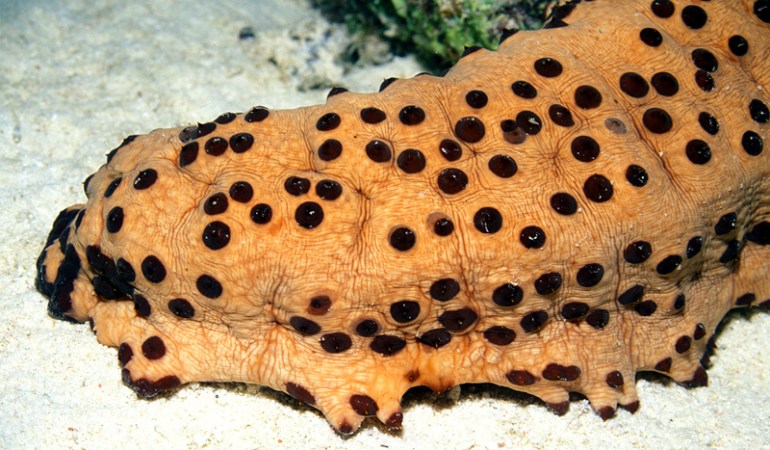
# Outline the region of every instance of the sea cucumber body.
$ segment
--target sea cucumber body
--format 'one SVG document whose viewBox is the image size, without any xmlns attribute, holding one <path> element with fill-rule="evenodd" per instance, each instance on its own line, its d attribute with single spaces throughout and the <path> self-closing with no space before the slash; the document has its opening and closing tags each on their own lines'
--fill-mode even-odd
<svg viewBox="0 0 770 450">
<path fill-rule="evenodd" d="M 124 381 L 143 397 L 195 381 L 240 381 L 271 386 L 319 408 L 338 432 L 354 432 L 366 416 L 375 415 L 390 427 L 401 427 L 400 398 L 410 387 L 424 385 L 440 392 L 461 383 L 489 382 L 537 395 L 557 412 L 566 412 L 569 392 L 583 392 L 603 419 L 612 416 L 617 406 L 639 407 L 633 379 L 638 371 L 658 371 L 687 386 L 707 383 L 700 360 L 720 320 L 733 306 L 770 305 L 770 203 L 767 89 L 770 84 L 770 6 L 764 1 L 720 2 L 598 1 L 559 8 L 548 30 L 510 34 L 497 52 L 472 51 L 443 77 L 424 75 L 387 84 L 379 94 L 336 93 L 323 105 L 286 111 L 253 110 L 184 129 L 167 129 L 128 139 L 85 184 L 88 202 L 61 212 L 39 261 L 38 285 L 55 317 L 92 322 L 100 342 L 118 347 Z"/>
</svg>

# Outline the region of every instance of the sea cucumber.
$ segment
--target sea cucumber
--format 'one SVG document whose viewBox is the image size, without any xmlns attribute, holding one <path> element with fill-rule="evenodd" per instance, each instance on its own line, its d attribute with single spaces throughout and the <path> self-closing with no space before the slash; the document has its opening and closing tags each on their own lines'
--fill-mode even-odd
<svg viewBox="0 0 770 450">
<path fill-rule="evenodd" d="M 243 114 L 226 113 L 209 122 L 127 138 L 83 185 L 89 202 L 64 209 L 56 219 L 38 263 L 37 287 L 49 300 L 52 316 L 78 322 L 90 321 L 100 343 L 117 347 L 123 380 L 144 398 L 198 380 L 257 383 L 281 390 L 321 410 L 337 432 L 353 433 L 369 415 L 396 429 L 402 427 L 401 397 L 410 387 L 423 385 L 440 392 L 462 383 L 486 382 L 533 394 L 559 414 L 567 410 L 570 391 L 584 394 L 602 419 L 613 416 L 618 405 L 634 412 L 639 405 L 634 382 L 637 371 L 657 371 L 688 387 L 707 384 L 701 359 L 721 319 L 732 307 L 770 307 L 770 163 L 763 147 L 768 135 L 770 70 L 770 0 L 721 2 L 654 0 L 571 2 L 556 9 L 545 30 L 504 34 L 498 51 L 471 48 L 445 76 L 420 75 L 408 80 L 386 80 L 377 95 L 333 89 L 325 105 L 282 111 L 256 107 Z"/>
</svg>

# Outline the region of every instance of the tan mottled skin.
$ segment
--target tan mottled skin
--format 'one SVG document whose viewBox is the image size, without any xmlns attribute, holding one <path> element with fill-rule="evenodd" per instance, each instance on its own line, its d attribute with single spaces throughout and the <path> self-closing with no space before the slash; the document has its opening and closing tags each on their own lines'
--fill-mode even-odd
<svg viewBox="0 0 770 450">
<path fill-rule="evenodd" d="M 196 161 L 180 169 L 180 129 L 159 129 L 124 146 L 87 183 L 88 202 L 65 211 L 41 258 L 39 284 L 56 316 L 92 322 L 100 343 L 122 347 L 125 381 L 145 397 L 181 383 L 217 381 L 257 382 L 311 401 L 339 432 L 354 432 L 365 418 L 351 407 L 351 395 L 366 395 L 376 402 L 378 418 L 394 428 L 400 427 L 400 397 L 409 388 L 423 384 L 439 392 L 461 383 L 489 382 L 537 395 L 558 412 L 565 410 L 569 392 L 582 392 L 605 419 L 619 405 L 634 410 L 638 404 L 634 381 L 636 371 L 659 370 L 682 384 L 703 385 L 707 378 L 699 361 L 721 318 L 748 292 L 765 307 L 770 296 L 770 246 L 746 237 L 758 224 L 770 220 L 770 149 L 752 157 L 741 147 L 741 135 L 750 129 L 766 141 L 769 125 L 752 120 L 748 106 L 750 100 L 770 101 L 770 31 L 752 11 L 754 1 L 677 1 L 674 15 L 663 20 L 650 11 L 650 0 L 618 2 L 600 0 L 579 6 L 564 19 L 567 27 L 518 33 L 506 39 L 497 52 L 481 50 L 464 57 L 445 77 L 421 76 L 396 82 L 378 94 L 339 93 L 324 105 L 271 113 L 261 122 L 247 123 L 241 115 L 201 139 Z M 95 269 L 87 262 L 86 246 L 97 246 L 110 260 L 126 259 L 137 273 L 133 293 L 147 297 L 152 313 L 142 318 L 128 296 L 106 301 L 94 293 Z M 416 342 L 416 337 L 439 327 L 438 315 L 465 307 L 475 310 L 479 319 L 438 349 Z M 621 92 L 618 81 L 624 72 L 637 72 L 647 80 L 665 70 L 679 80 L 679 93 L 664 98 L 653 89 L 640 99 Z M 499 124 L 526 109 L 539 115 L 543 130 L 517 145 L 505 141 Z M 247 204 L 229 199 L 228 211 L 215 217 L 203 213 L 204 201 L 237 181 L 249 181 L 255 194 Z M 356 335 L 355 326 L 366 318 L 379 322 L 379 332 L 406 340 L 406 348 L 388 357 L 369 349 L 373 338 Z M 254 136 L 254 146 L 244 153 L 207 156 L 202 147 L 209 138 L 247 132 Z M 714 90 L 706 92 L 697 86 L 691 51 L 705 47 L 718 58 Z M 610 314 L 606 326 L 597 329 L 583 320 L 564 321 L 559 311 L 568 302 L 581 302 Z M 437 189 L 436 176 L 449 166 L 463 170 L 470 180 L 464 191 L 450 196 Z M 644 299 L 656 302 L 656 312 L 644 317 L 616 298 L 635 283 L 645 286 Z M 231 227 L 230 243 L 218 251 L 205 247 L 201 238 L 205 226 L 216 219 Z M 582 183 L 595 173 L 612 181 L 613 198 L 601 203 L 586 199 Z M 580 134 L 593 137 L 601 147 L 599 158 L 586 164 L 573 158 L 569 143 Z M 485 235 L 474 227 L 473 216 L 481 207 L 497 207 L 504 220 L 499 232 Z M 293 217 L 298 204 L 315 200 L 326 214 L 318 228 L 303 229 Z M 464 142 L 454 135 L 455 123 L 472 115 L 485 123 L 486 135 L 477 143 Z M 422 172 L 407 175 L 395 163 L 395 156 L 409 147 L 422 150 L 428 163 Z M 652 134 L 642 122 L 642 114 L 652 106 L 666 110 L 674 121 L 668 133 Z M 524 298 L 517 306 L 501 307 L 491 301 L 493 289 L 508 282 L 522 287 Z M 448 302 L 435 301 L 428 295 L 431 284 L 442 277 L 458 280 L 461 292 Z M 390 304 L 406 299 L 420 302 L 417 320 L 402 325 L 391 317 Z M 395 226 L 409 226 L 416 234 L 416 245 L 405 253 L 390 246 L 389 234 Z M 625 262 L 622 249 L 640 239 L 652 244 L 652 257 L 641 265 Z M 596 87 L 603 97 L 599 108 L 583 109 L 575 104 L 574 91 L 580 84 Z M 514 157 L 519 171 L 509 179 L 491 173 L 488 160 L 499 153 Z M 157 255 L 168 273 L 161 283 L 148 282 L 139 267 L 147 255 Z M 713 156 L 701 166 L 688 161 L 684 148 L 692 138 L 708 142 Z M 569 216 L 557 214 L 548 201 L 556 192 L 568 192 L 578 200 L 579 212 Z M 352 339 L 352 348 L 333 354 L 320 347 L 322 334 L 342 331 Z M 387 142 L 395 155 L 388 163 L 375 163 L 366 156 L 365 145 L 374 138 Z M 578 286 L 576 272 L 587 263 L 601 263 L 605 272 L 598 286 Z M 555 295 L 537 295 L 533 283 L 547 271 L 560 273 L 564 281 Z M 706 10 L 709 20 L 699 31 L 686 27 L 679 14 L 690 3 Z M 527 249 L 518 241 L 522 228 L 539 225 L 548 236 L 542 249 Z M 482 336 L 489 326 L 506 326 L 517 333 L 513 343 L 495 346 Z M 204 297 L 195 286 L 202 273 L 220 280 L 224 292 L 217 300 Z M 549 79 L 534 72 L 535 59 L 551 57 L 563 64 L 562 75 Z M 548 107 L 556 102 L 571 110 L 576 126 L 557 127 L 548 116 Z M 341 183 L 342 197 L 332 201 L 319 199 L 314 186 L 324 178 Z M 580 369 L 573 381 L 547 380 L 542 373 L 552 363 Z M 539 309 L 548 311 L 548 320 L 539 331 L 526 332 L 519 323 L 524 315 Z M 313 183 L 309 193 L 295 198 L 282 187 L 288 176 L 306 177 Z M 398 120 L 400 109 L 415 104 L 426 112 L 425 122 L 409 127 Z M 323 162 L 315 150 L 329 137 L 342 142 L 341 157 Z M 624 176 L 629 163 L 643 166 L 649 175 L 647 186 L 633 187 Z M 461 142 L 463 157 L 450 163 L 437 150 L 446 137 Z M 288 322 L 294 315 L 316 321 L 322 331 L 303 337 Z M 161 337 L 167 352 L 153 361 L 143 354 L 142 345 L 151 336 Z M 248 215 L 257 202 L 270 204 L 274 215 L 268 224 L 255 224 Z M 168 311 L 169 299 L 188 299 L 196 314 L 182 319 Z M 145 191 L 130 186 L 139 171 L 156 169 L 158 181 Z M 436 213 L 452 218 L 456 231 L 445 238 L 432 232 Z M 668 276 L 656 273 L 656 265 L 668 255 L 681 255 L 683 265 Z M 713 230 L 720 216 L 737 212 L 737 229 L 718 237 Z M 510 83 L 525 79 L 539 90 L 534 100 L 514 96 Z M 106 216 L 116 205 L 124 209 L 123 227 L 113 234 L 105 229 Z M 308 312 L 310 298 L 323 294 L 332 298 L 331 309 L 319 316 Z M 359 112 L 368 106 L 384 110 L 388 119 L 378 124 L 363 123 Z M 329 111 L 340 115 L 341 125 L 332 131 L 318 131 L 316 121 Z M 664 35 L 659 48 L 642 44 L 638 32 L 649 26 Z M 475 89 L 487 93 L 489 104 L 477 110 L 465 103 L 466 93 Z M 702 110 L 718 119 L 720 132 L 712 137 L 697 122 Z M 726 44 L 737 33 L 751 45 L 746 56 L 734 56 Z M 729 240 L 742 244 L 737 261 L 719 262 Z M 703 236 L 703 251 L 688 260 L 684 250 L 692 236 Z M 526 370 L 535 379 L 531 385 L 513 385 L 506 374 Z M 620 119 L 628 131 L 616 134 L 604 125 L 608 118 Z M 77 276 L 59 268 L 69 247 Z M 623 386 L 609 386 L 606 375 L 617 370 L 622 374 Z M 674 347 L 682 336 L 690 337 L 691 347 L 680 354 Z M 124 180 L 108 199 L 103 192 L 118 176 Z M 672 306 L 679 293 L 687 299 L 682 311 Z M 82 222 L 76 230 L 74 214 L 83 208 Z M 702 323 L 705 335 L 695 339 L 697 325 Z M 302 386 L 312 398 L 289 388 Z"/>
</svg>

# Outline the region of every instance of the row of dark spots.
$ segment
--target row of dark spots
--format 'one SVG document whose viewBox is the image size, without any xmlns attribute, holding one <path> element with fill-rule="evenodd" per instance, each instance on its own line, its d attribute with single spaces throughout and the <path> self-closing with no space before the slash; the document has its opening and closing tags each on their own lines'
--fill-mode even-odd
<svg viewBox="0 0 770 450">
<path fill-rule="evenodd" d="M 692 61 L 698 70 L 695 75 L 696 82 L 704 91 L 711 91 L 715 87 L 711 73 L 718 71 L 719 64 L 715 55 L 706 49 L 698 48 L 691 52 Z M 659 108 L 650 108 L 644 113 L 643 122 L 646 128 L 656 134 L 668 133 L 674 125 L 669 113 Z M 645 97 L 649 91 L 649 86 L 646 80 L 637 73 L 630 72 L 622 75 L 620 79 L 620 87 L 623 92 L 632 97 L 637 98 Z M 671 73 L 661 72 L 652 76 L 651 84 L 660 95 L 668 97 L 675 95 L 679 89 L 679 82 Z M 711 149 L 707 143 L 701 140 L 696 139 L 688 142 L 685 149 L 688 159 L 695 164 L 701 165 L 711 161 Z M 762 152 L 763 141 L 757 133 L 749 130 L 744 133 L 741 140 L 741 146 L 749 155 L 756 156 Z M 740 35 L 734 35 L 728 41 L 728 45 L 735 56 L 744 56 L 748 51 L 748 41 Z M 759 100 L 753 99 L 749 107 L 751 117 L 758 123 L 766 123 L 767 107 Z M 708 113 L 702 112 L 699 117 L 699 122 L 705 131 L 712 135 L 718 132 L 718 122 Z M 645 28 L 640 34 L 641 39 L 650 46 L 658 46 L 663 39 L 655 29 Z M 701 17 L 701 11 L 705 22 L 705 12 L 693 6 L 686 14 L 684 10 L 681 17 Z M 653 10 L 664 11 L 671 14 L 663 15 L 667 17 L 673 14 L 673 4 L 668 3 L 670 6 L 653 6 Z"/>
<path fill-rule="evenodd" d="M 665 110 L 653 107 L 646 110 L 643 116 L 643 124 L 651 133 L 662 134 L 669 132 L 673 127 L 673 121 L 671 117 Z M 704 165 L 712 159 L 712 150 L 708 143 L 700 139 L 694 139 L 687 142 L 685 146 L 685 154 L 692 163 L 698 165 Z M 763 151 L 763 140 L 756 132 L 749 130 L 742 135 L 741 145 L 745 152 L 751 156 L 758 156 Z M 770 118 L 770 112 L 767 107 L 762 101 L 755 99 L 748 104 L 748 111 L 751 119 L 760 124 L 767 123 Z M 719 132 L 719 124 L 716 118 L 706 112 L 700 112 L 698 119 L 700 125 L 708 134 L 715 135 Z"/>
<path fill-rule="evenodd" d="M 359 394 L 354 394 L 349 397 L 348 402 L 352 409 L 358 414 L 362 416 L 374 416 L 379 411 L 379 407 L 374 399 L 367 395 Z M 286 382 L 286 392 L 296 399 L 312 406 L 316 404 L 316 399 L 307 388 L 298 384 L 291 382 Z M 385 424 L 392 429 L 399 429 L 402 423 L 403 415 L 400 411 L 392 414 L 389 418 L 385 420 Z M 336 426 L 339 432 L 347 434 L 352 432 L 352 426 L 346 422 Z"/>
<path fill-rule="evenodd" d="M 480 232 L 486 234 L 495 234 L 503 228 L 503 215 L 494 207 L 482 207 L 474 214 L 473 221 L 474 227 Z M 406 226 L 396 226 L 390 232 L 388 238 L 390 244 L 395 250 L 406 251 L 412 249 L 417 242 L 417 236 L 414 230 Z M 594 175 L 586 183 L 586 195 L 591 195 L 591 199 L 595 198 L 597 202 L 609 200 L 612 193 L 612 186 L 610 182 L 600 175 Z M 562 192 L 552 195 L 549 202 L 552 209 L 559 214 L 568 216 L 575 214 L 578 210 L 578 202 L 572 195 Z M 528 227 L 521 232 L 520 240 L 527 248 L 539 248 L 545 238 L 543 231 Z M 433 232 L 437 235 L 443 237 L 451 235 L 455 228 L 454 223 L 450 218 L 444 216 L 431 220 Z M 632 164 L 627 171 L 629 182 L 636 186 L 644 186 L 649 178 L 643 168 Z"/>
<path fill-rule="evenodd" d="M 551 381 L 560 381 L 565 382 L 574 381 L 580 376 L 581 372 L 577 366 L 565 366 L 555 363 L 548 363 L 541 373 L 542 378 Z M 692 338 L 687 335 L 679 337 L 675 344 L 675 351 L 681 355 L 690 349 L 693 340 L 698 341 L 704 338 L 706 334 L 705 326 L 701 323 L 695 325 Z M 527 370 L 521 370 L 513 369 L 506 374 L 506 378 L 513 384 L 519 386 L 528 386 L 537 382 L 539 378 Z M 611 389 L 621 389 L 625 383 L 622 371 L 614 370 L 607 373 L 604 380 Z M 687 384 L 694 386 L 705 386 L 706 374 L 701 366 L 694 372 L 692 381 Z M 667 373 L 671 370 L 672 358 L 665 358 L 655 365 L 655 370 Z M 599 411 L 603 418 L 611 417 L 614 411 Z M 631 405 L 629 409 L 635 410 L 637 406 Z"/>
<path fill-rule="evenodd" d="M 451 332 L 463 332 L 477 321 L 478 315 L 474 310 L 466 307 L 456 310 L 448 310 L 437 317 L 443 328 L 426 331 L 417 340 L 426 345 L 436 348 L 446 345 L 451 339 Z M 605 328 L 609 320 L 609 311 L 602 309 L 593 310 L 589 315 L 589 305 L 579 302 L 571 302 L 564 305 L 561 311 L 562 318 L 573 322 L 583 319 L 591 326 L 597 329 Z M 390 305 L 390 315 L 398 324 L 409 324 L 415 322 L 419 317 L 421 310 L 420 304 L 413 300 L 401 300 Z M 492 299 L 498 306 L 511 307 L 517 305 L 523 300 L 523 290 L 511 282 L 496 287 L 492 294 Z M 430 297 L 441 302 L 447 302 L 456 296 L 460 290 L 459 283 L 455 279 L 447 278 L 434 282 L 429 289 Z M 602 266 L 598 264 L 587 264 L 579 270 L 577 277 L 578 283 L 585 287 L 592 287 L 599 283 L 604 273 Z M 484 337 L 490 342 L 497 345 L 508 345 L 516 338 L 516 332 L 504 326 L 493 326 L 484 331 Z M 556 273 L 547 273 L 535 280 L 535 288 L 539 295 L 550 295 L 556 292 L 561 285 L 561 276 Z M 548 318 L 547 311 L 538 310 L 528 313 L 521 319 L 520 324 L 523 330 L 528 333 L 536 332 L 544 326 Z M 311 336 L 322 332 L 321 326 L 317 322 L 301 316 L 295 316 L 290 319 L 291 326 L 302 335 Z M 364 319 L 356 325 L 356 333 L 363 337 L 370 337 L 376 334 L 381 328 L 377 322 L 371 319 Z M 326 350 L 331 352 L 345 351 L 336 347 L 331 351 L 325 346 L 323 337 L 320 345 Z M 340 338 L 336 332 L 332 342 L 340 342 Z M 332 302 L 326 296 L 322 296 L 327 306 Z M 308 311 L 313 314 L 312 308 Z"/>
<path fill-rule="evenodd" d="M 508 141 L 515 144 L 521 143 L 527 135 L 537 134 L 540 130 L 540 118 L 534 113 L 525 110 L 514 120 L 503 121 L 501 125 L 504 138 Z M 578 161 L 587 163 L 596 160 L 600 154 L 600 146 L 593 137 L 581 135 L 575 138 L 570 145 L 572 156 Z M 611 185 L 602 175 L 595 175 L 584 183 L 584 191 L 589 199 L 599 202 L 606 201 L 612 196 Z M 571 112 L 562 105 L 554 104 L 549 107 L 548 114 L 551 120 L 556 124 L 563 127 L 571 127 L 575 125 Z M 633 164 L 626 169 L 626 180 L 635 187 L 641 187 L 647 184 L 649 177 L 645 169 L 639 165 Z M 512 92 L 523 99 L 533 99 L 537 97 L 537 89 L 527 81 L 519 80 L 511 85 Z M 625 125 L 617 119 L 608 119 L 605 123 L 610 131 L 625 133 Z M 589 86 L 584 86 L 582 92 L 579 87 L 576 96 L 581 92 L 583 97 L 589 98 L 600 99 L 601 95 Z M 557 60 L 549 60 L 551 64 L 558 64 Z"/>
<path fill-rule="evenodd" d="M 736 213 L 729 213 L 720 217 L 714 227 L 715 236 L 725 239 L 729 239 L 725 244 L 725 248 L 718 261 L 724 264 L 730 264 L 737 260 L 743 245 L 739 240 L 730 238 L 738 228 L 738 221 Z M 648 316 L 654 313 L 657 308 L 655 302 L 648 300 L 642 301 L 646 290 L 643 285 L 637 284 L 620 293 L 617 301 L 622 305 L 632 307 L 641 315 Z M 623 254 L 624 260 L 630 264 L 637 265 L 646 262 L 652 255 L 652 245 L 646 241 L 641 240 L 633 242 L 624 248 Z M 683 256 L 676 254 L 670 254 L 659 260 L 655 267 L 656 272 L 662 276 L 667 276 L 681 269 L 684 262 Z M 683 254 L 687 260 L 694 258 L 701 252 L 704 239 L 700 236 L 694 236 L 688 240 Z M 678 294 L 673 303 L 673 311 L 681 311 L 685 305 L 685 298 L 683 294 Z"/>
<path fill-rule="evenodd" d="M 323 208 L 318 203 L 310 201 L 299 205 L 295 211 L 295 221 L 303 228 L 310 229 L 319 227 L 324 217 Z M 204 230 L 203 241 L 208 248 L 215 250 L 225 247 L 230 241 L 230 227 L 221 221 L 215 221 L 208 224 Z M 333 201 L 340 197 L 342 193 L 342 186 L 334 180 L 322 179 L 316 185 L 316 193 L 322 200 Z M 209 197 L 204 204 L 204 212 L 209 215 L 215 215 L 223 213 L 227 210 L 228 204 L 227 197 L 222 193 L 216 193 Z M 288 194 L 295 196 L 301 196 L 309 192 L 311 184 L 309 179 L 293 176 L 285 180 L 284 187 Z M 251 208 L 250 217 L 256 224 L 263 225 L 270 222 L 273 216 L 272 208 L 268 204 L 260 203 Z M 237 201 L 245 203 L 251 201 L 253 190 L 247 182 L 235 182 L 230 189 L 230 197 Z"/>
<path fill-rule="evenodd" d="M 683 23 L 689 28 L 695 30 L 703 28 L 706 24 L 708 20 L 708 15 L 704 9 L 698 6 L 692 5 L 688 5 L 682 9 L 680 14 Z M 677 9 L 671 0 L 653 0 L 650 5 L 652 11 L 657 17 L 665 19 L 672 17 Z M 744 56 L 748 51 L 749 45 L 745 38 L 739 35 L 732 35 L 728 41 L 728 46 L 733 54 L 737 56 Z M 770 1 L 766 0 L 758 0 L 754 2 L 753 13 L 761 20 L 766 23 L 770 23 Z"/>
<path fill-rule="evenodd" d="M 690 5 L 682 8 L 680 15 L 683 23 L 689 28 L 695 30 L 703 28 L 706 24 L 708 20 L 708 16 L 705 10 L 698 6 Z M 676 9 L 674 4 L 669 0 L 653 0 L 650 6 L 652 11 L 657 17 L 666 19 L 674 15 Z"/>
<path fill-rule="evenodd" d="M 541 129 L 541 119 L 532 111 L 524 111 L 519 113 L 515 120 L 504 120 L 501 124 L 504 136 L 509 142 L 520 143 L 525 136 L 538 134 Z M 446 194 L 453 195 L 463 191 L 468 186 L 468 176 L 462 170 L 455 168 L 446 168 L 438 175 L 437 182 L 438 188 Z M 455 126 L 455 135 L 464 142 L 477 142 L 484 136 L 485 128 L 482 122 L 475 117 L 466 117 L 459 120 Z M 584 191 L 589 199 L 598 202 L 608 201 L 612 194 L 612 185 L 603 175 L 593 175 L 585 182 Z M 598 143 L 590 136 L 580 136 L 571 143 L 572 154 L 578 161 L 590 162 L 598 158 L 600 149 Z M 397 159 L 397 166 L 407 174 L 419 173 L 426 168 L 426 158 L 420 150 L 408 149 L 401 152 Z M 489 170 L 502 179 L 512 177 L 519 169 L 513 157 L 501 154 L 493 156 L 488 163 Z M 373 162 L 382 163 L 390 161 L 393 153 L 389 145 L 382 140 L 376 139 L 369 142 L 366 147 L 366 154 Z M 582 86 L 577 89 L 575 94 L 578 105 L 586 109 L 597 107 L 601 102 L 601 95 L 596 89 L 589 86 Z M 439 144 L 440 153 L 449 161 L 455 161 L 461 157 L 463 151 L 458 143 L 447 138 Z M 399 115 L 403 124 L 412 125 L 420 123 L 424 118 L 424 113 L 421 108 L 412 105 L 403 108 Z M 647 183 L 648 176 L 645 170 L 637 165 L 630 165 L 626 174 L 627 180 L 634 186 L 641 187 Z M 318 119 L 317 128 L 323 131 L 336 130 L 342 119 L 335 113 L 327 113 Z M 385 113 L 373 107 L 361 109 L 361 117 L 366 121 L 377 123 L 385 118 Z M 530 98 L 536 97 L 536 89 L 526 82 L 518 81 L 511 86 L 515 93 Z M 466 99 L 473 107 L 484 107 L 487 96 L 482 91 L 474 90 L 466 94 Z M 338 141 L 329 139 L 322 146 L 331 141 L 335 142 L 335 148 L 342 148 Z M 558 121 L 561 113 L 552 109 L 552 115 L 556 115 Z M 319 155 L 326 159 L 324 151 L 319 150 Z M 540 63 L 538 67 L 548 67 L 548 63 Z M 548 60 L 553 64 L 560 64 L 556 61 Z M 570 116 L 570 122 L 574 124 Z"/>
<path fill-rule="evenodd" d="M 202 237 L 203 243 L 212 250 L 218 250 L 225 247 L 229 243 L 231 236 L 231 231 L 228 225 L 220 221 L 215 221 L 206 225 Z M 323 208 L 315 202 L 305 202 L 298 206 L 295 212 L 295 221 L 304 228 L 309 229 L 319 226 L 323 218 Z M 229 190 L 230 198 L 237 202 L 248 203 L 253 197 L 253 188 L 247 181 L 239 181 L 232 184 Z M 321 180 L 316 187 L 316 192 L 323 200 L 334 200 L 341 195 L 342 188 L 338 183 L 332 180 Z M 224 213 L 228 207 L 227 197 L 220 192 L 209 197 L 204 204 L 204 212 L 209 215 L 214 215 Z M 251 208 L 250 215 L 252 221 L 258 224 L 266 224 L 271 220 L 273 215 L 271 207 L 264 203 L 260 203 Z M 134 188 L 138 190 L 149 189 L 157 180 L 157 172 L 153 169 L 147 169 L 140 172 L 136 177 L 133 184 Z M 122 228 L 124 215 L 122 207 L 115 207 L 108 214 L 106 218 L 106 226 L 109 232 L 116 233 Z M 105 197 L 110 197 L 121 182 L 121 178 L 117 178 L 106 188 Z"/>
<path fill-rule="evenodd" d="M 718 63 L 714 55 L 707 50 L 700 48 L 692 52 L 693 61 L 698 69 L 695 73 L 694 78 L 697 84 L 702 90 L 707 92 L 712 91 L 715 87 L 715 82 L 710 73 L 717 71 Z M 640 31 L 639 36 L 643 43 L 651 47 L 659 47 L 663 41 L 662 35 L 656 30 L 652 28 L 645 28 Z M 738 46 L 737 52 L 742 51 L 741 40 L 741 36 L 734 36 L 731 42 Z M 658 91 L 663 95 L 669 96 L 674 94 L 665 94 Z M 637 97 L 642 97 L 647 94 L 642 94 Z"/>
<path fill-rule="evenodd" d="M 143 379 L 135 380 L 131 379 L 130 373 L 127 369 L 123 369 L 123 380 L 129 385 L 142 397 L 151 397 L 158 394 L 161 391 L 172 389 L 177 387 L 181 384 L 179 378 L 173 375 L 163 377 L 153 382 Z M 141 349 L 142 354 L 147 360 L 154 361 L 161 359 L 167 354 L 167 349 L 163 339 L 154 335 L 147 338 L 142 342 Z M 120 344 L 118 351 L 118 359 L 121 367 L 125 367 L 134 357 L 134 352 L 131 346 L 124 342 Z"/>
<path fill-rule="evenodd" d="M 473 215 L 473 224 L 476 230 L 484 234 L 495 234 L 502 229 L 504 221 L 501 212 L 493 207 L 482 207 Z M 611 182 L 601 175 L 593 175 L 586 180 L 584 187 L 584 192 L 589 200 L 599 203 L 607 201 L 613 196 L 613 188 Z M 400 251 L 410 250 L 417 243 L 416 235 L 413 229 L 405 226 L 396 226 L 389 234 L 388 238 L 392 247 Z M 550 202 L 552 208 L 558 213 L 564 215 L 571 215 L 577 213 L 578 205 L 574 197 L 567 193 L 557 193 L 552 196 Z M 443 218 L 434 223 L 434 232 L 440 236 L 450 235 L 454 228 L 451 219 Z M 647 177 L 645 172 L 637 166 L 629 166 L 628 177 L 637 185 L 642 186 L 646 183 Z M 522 241 L 526 247 L 531 244 L 524 242 L 525 237 L 521 237 Z M 533 230 L 526 230 L 527 234 Z"/>
<path fill-rule="evenodd" d="M 96 274 L 92 281 L 96 293 L 105 300 L 116 300 L 127 297 L 133 299 L 138 313 L 146 318 L 150 313 L 150 307 L 146 298 L 136 292 L 133 285 L 136 279 L 136 272 L 130 262 L 120 256 L 116 261 L 106 255 L 96 246 L 87 246 L 86 251 L 87 259 L 91 268 Z M 141 272 L 145 279 L 153 283 L 159 283 L 165 280 L 167 273 L 165 266 L 155 255 L 149 255 L 141 262 Z M 211 275 L 204 274 L 197 277 L 196 286 L 201 294 L 210 299 L 217 299 L 223 294 L 223 288 L 220 282 Z M 194 314 L 194 309 L 188 300 L 182 299 L 174 299 L 168 302 L 169 311 L 182 318 L 192 318 Z"/>
<path fill-rule="evenodd" d="M 248 133 L 238 133 L 231 136 L 229 140 L 222 137 L 216 136 L 208 139 L 203 145 L 204 150 L 208 155 L 215 156 L 220 156 L 226 152 L 229 147 L 235 153 L 243 153 L 251 149 L 254 143 L 254 139 L 252 135 Z M 179 156 L 179 163 L 180 167 L 185 167 L 195 162 L 199 153 L 199 149 L 200 145 L 198 141 L 192 141 L 184 145 L 181 150 Z"/>
<path fill-rule="evenodd" d="M 188 166 L 196 160 L 199 152 L 200 145 L 197 140 L 214 132 L 218 124 L 222 125 L 232 122 L 237 116 L 233 113 L 224 113 L 213 121 L 184 128 L 179 134 L 179 139 L 184 144 L 180 152 L 179 159 L 180 167 Z M 232 134 L 228 139 L 217 136 L 207 139 L 203 146 L 205 153 L 212 156 L 221 156 L 228 148 L 238 154 L 243 153 L 251 149 L 254 143 L 254 137 L 248 132 Z M 245 121 L 249 123 L 261 122 L 268 117 L 269 111 L 262 107 L 255 107 L 243 116 Z"/>
</svg>

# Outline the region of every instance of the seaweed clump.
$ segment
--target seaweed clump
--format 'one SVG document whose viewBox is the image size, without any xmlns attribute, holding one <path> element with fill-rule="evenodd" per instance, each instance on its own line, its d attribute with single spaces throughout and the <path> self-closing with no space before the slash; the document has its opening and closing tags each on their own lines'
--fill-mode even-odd
<svg viewBox="0 0 770 450">
<path fill-rule="evenodd" d="M 550 1 L 546 0 L 375 0 L 363 2 L 356 0 L 312 0 L 313 5 L 320 9 L 330 20 L 343 23 L 354 37 L 354 43 L 347 56 L 353 62 L 359 59 L 372 60 L 367 54 L 367 38 L 376 35 L 390 42 L 392 51 L 399 55 L 415 53 L 422 63 L 435 70 L 441 70 L 449 67 L 457 61 L 466 47 L 479 46 L 492 50 L 497 47 L 500 34 L 504 29 L 536 29 L 542 27 L 546 9 Z"/>
</svg>

